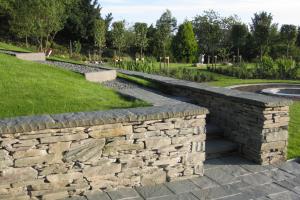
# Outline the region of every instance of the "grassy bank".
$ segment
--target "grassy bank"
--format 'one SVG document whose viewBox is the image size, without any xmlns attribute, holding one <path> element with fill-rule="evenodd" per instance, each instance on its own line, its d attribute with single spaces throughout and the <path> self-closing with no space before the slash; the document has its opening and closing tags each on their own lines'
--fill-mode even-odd
<svg viewBox="0 0 300 200">
<path fill-rule="evenodd" d="M 101 85 L 88 82 L 79 74 L 49 66 L 32 62 L 18 60 L 14 57 L 2 54 L 0 54 L 0 91 L 2 95 L 0 97 L 0 118 L 30 115 L 45 114 L 86 111 L 105 110 L 120 108 L 129 108 L 149 105 L 142 101 L 129 99 L 121 96 L 116 92 L 101 86 Z"/>
<path fill-rule="evenodd" d="M 16 51 L 19 52 L 27 52 L 25 53 L 32 52 L 28 49 L 16 46 L 12 44 L 0 42 L 0 50 Z"/>
</svg>

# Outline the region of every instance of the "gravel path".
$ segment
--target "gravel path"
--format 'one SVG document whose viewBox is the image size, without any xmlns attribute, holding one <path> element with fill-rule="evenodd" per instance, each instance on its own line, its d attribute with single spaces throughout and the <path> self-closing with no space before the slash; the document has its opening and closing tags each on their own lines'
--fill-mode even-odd
<svg viewBox="0 0 300 200">
<path fill-rule="evenodd" d="M 184 102 L 189 102 L 189 99 L 183 98 L 181 97 L 169 96 L 162 93 L 153 89 L 146 88 L 129 82 L 122 79 L 116 79 L 116 80 L 103 83 L 103 85 L 116 90 L 120 93 L 124 95 L 129 96 L 146 101 L 146 102 L 150 103 L 154 106 L 158 106 L 171 105 L 181 104 Z"/>
<path fill-rule="evenodd" d="M 96 72 L 103 71 L 103 69 L 90 67 L 89 66 L 74 64 L 64 62 L 52 61 L 43 61 L 40 63 L 57 66 L 57 67 L 72 71 L 83 74 L 85 73 Z"/>
</svg>

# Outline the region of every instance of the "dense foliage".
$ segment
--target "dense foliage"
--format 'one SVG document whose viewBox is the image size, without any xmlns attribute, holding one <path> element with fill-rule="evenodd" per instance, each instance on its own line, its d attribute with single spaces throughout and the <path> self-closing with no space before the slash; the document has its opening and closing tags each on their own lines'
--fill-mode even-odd
<svg viewBox="0 0 300 200">
<path fill-rule="evenodd" d="M 238 65 L 230 66 L 207 67 L 209 71 L 218 73 L 235 77 L 245 79 L 300 79 L 300 66 L 296 64 L 293 60 L 280 58 L 274 61 L 271 57 L 263 57 L 262 60 L 253 66 L 248 66 L 245 62 Z"/>
<path fill-rule="evenodd" d="M 241 56 L 242 60 L 250 62 L 269 56 L 276 60 L 285 56 L 300 62 L 300 28 L 294 25 L 284 24 L 279 28 L 271 13 L 263 12 L 255 13 L 249 26 L 245 24 L 235 15 L 223 17 L 213 10 L 206 11 L 196 16 L 191 20 L 177 26 L 177 20 L 169 10 L 165 11 L 154 24 L 149 25 L 142 22 L 136 22 L 133 26 L 129 26 L 125 21 L 114 21 L 111 13 L 106 16 L 101 15 L 101 6 L 96 0 L 7 0 L 1 0 L 0 11 L 0 41 L 16 41 L 20 43 L 25 43 L 30 46 L 35 46 L 43 50 L 50 47 L 54 49 L 54 53 L 71 54 L 78 49 L 75 45 L 80 46 L 80 54 L 91 59 L 91 54 L 99 52 L 100 57 L 111 58 L 118 56 L 122 61 L 124 57 L 140 58 L 147 57 L 155 57 L 157 61 L 164 60 L 164 57 L 169 57 L 171 62 L 198 62 L 199 54 L 205 54 L 205 63 L 222 62 L 238 62 Z"/>
<path fill-rule="evenodd" d="M 148 61 L 144 62 L 143 62 L 124 61 L 126 62 L 118 63 L 116 67 L 127 70 L 144 72 L 147 73 L 166 76 L 190 81 L 201 82 L 211 81 L 215 80 L 215 78 L 212 74 L 208 73 L 205 73 L 193 68 L 179 67 L 168 67 L 161 65 L 162 66 L 157 66 L 155 62 Z"/>
</svg>

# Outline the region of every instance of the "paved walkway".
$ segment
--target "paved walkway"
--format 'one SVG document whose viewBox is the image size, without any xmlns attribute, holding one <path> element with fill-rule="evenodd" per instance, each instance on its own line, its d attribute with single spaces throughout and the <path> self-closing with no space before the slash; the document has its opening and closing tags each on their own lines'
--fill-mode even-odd
<svg viewBox="0 0 300 200">
<path fill-rule="evenodd" d="M 166 95 L 158 91 L 143 87 L 131 83 L 121 79 L 116 79 L 116 80 L 103 83 L 103 85 L 116 90 L 120 93 L 124 95 L 129 96 L 146 101 L 154 106 L 158 106 L 171 105 L 181 104 L 184 102 L 189 102 L 189 100 L 185 98 L 181 97 L 171 96 Z"/>
<path fill-rule="evenodd" d="M 286 163 L 278 167 L 272 166 L 263 166 L 257 165 L 239 157 L 232 156 L 219 159 L 210 160 L 205 163 L 205 176 L 196 178 L 152 186 L 122 189 L 106 193 L 97 192 L 89 193 L 85 196 L 69 198 L 71 200 L 208 200 L 212 199 L 233 200 L 248 200 L 252 199 L 259 200 L 300 200 L 300 164 L 294 161 Z"/>
</svg>

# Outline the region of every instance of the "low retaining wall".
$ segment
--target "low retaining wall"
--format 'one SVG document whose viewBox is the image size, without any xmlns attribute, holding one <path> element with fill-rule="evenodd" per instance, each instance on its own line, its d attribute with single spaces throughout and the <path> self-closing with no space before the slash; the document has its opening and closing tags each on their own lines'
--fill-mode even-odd
<svg viewBox="0 0 300 200">
<path fill-rule="evenodd" d="M 15 53 L 15 55 L 18 59 L 30 61 L 45 61 L 46 59 L 45 53 Z"/>
<path fill-rule="evenodd" d="M 95 82 L 100 83 L 107 81 L 111 81 L 116 79 L 117 78 L 117 74 L 116 70 L 104 70 L 106 71 L 94 72 L 86 73 L 84 74 L 86 79 L 87 80 L 91 82 Z"/>
<path fill-rule="evenodd" d="M 170 106 L 107 111 L 101 112 L 67 114 L 57 115 L 48 115 L 36 117 L 24 117 L 0 121 L 0 199 L 10 200 L 34 198 L 55 200 L 76 194 L 81 194 L 91 190 L 104 190 L 127 186 L 152 185 L 184 178 L 188 178 L 198 175 L 203 175 L 203 162 L 205 158 L 205 118 L 208 110 L 200 107 L 187 104 L 182 104 L 175 106 Z"/>
<path fill-rule="evenodd" d="M 119 70 L 119 72 L 129 75 L 137 76 L 154 81 L 160 84 L 163 92 L 167 92 L 178 96 L 182 96 L 190 98 L 197 104 L 208 108 L 210 112 L 209 118 L 210 122 L 219 126 L 224 130 L 227 138 L 234 141 L 240 145 L 240 154 L 247 158 L 261 164 L 270 164 L 286 160 L 287 156 L 288 135 L 289 113 L 289 107 L 292 103 L 292 101 L 285 99 L 252 93 L 232 90 L 227 88 L 212 87 L 207 85 L 165 77 L 137 72 L 123 70 Z"/>
</svg>

